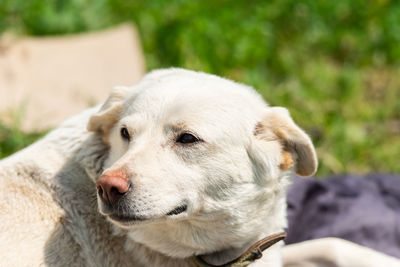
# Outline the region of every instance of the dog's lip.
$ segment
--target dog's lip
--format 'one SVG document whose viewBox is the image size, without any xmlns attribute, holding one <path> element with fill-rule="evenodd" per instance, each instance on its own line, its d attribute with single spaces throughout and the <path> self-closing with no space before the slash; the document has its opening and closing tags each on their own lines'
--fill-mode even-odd
<svg viewBox="0 0 400 267">
<path fill-rule="evenodd" d="M 102 213 L 102 214 L 106 216 L 113 221 L 117 222 L 121 224 L 134 224 L 146 221 L 153 221 L 159 219 L 161 219 L 167 217 L 173 217 L 181 214 L 187 211 L 188 206 L 186 205 L 188 204 L 180 204 L 175 208 L 164 215 L 158 216 L 149 216 L 125 214 L 109 213 L 108 214 Z"/>
<path fill-rule="evenodd" d="M 182 204 L 178 206 L 177 207 L 170 211 L 165 215 L 169 216 L 178 215 L 186 211 L 187 211 L 187 206 L 186 204 Z"/>
<path fill-rule="evenodd" d="M 143 221 L 150 219 L 145 217 L 146 216 L 128 215 L 110 214 L 106 215 L 111 219 L 115 221 L 122 222 L 122 223 L 126 222 Z"/>
<path fill-rule="evenodd" d="M 126 222 L 143 221 L 149 220 L 156 219 L 156 218 L 137 215 L 130 215 L 112 214 L 107 214 L 106 216 L 115 221 L 122 222 L 122 223 Z M 182 204 L 165 214 L 167 217 L 174 216 L 178 215 L 187 211 L 187 206 L 186 204 Z M 160 218 L 162 217 L 164 216 L 160 216 Z"/>
</svg>

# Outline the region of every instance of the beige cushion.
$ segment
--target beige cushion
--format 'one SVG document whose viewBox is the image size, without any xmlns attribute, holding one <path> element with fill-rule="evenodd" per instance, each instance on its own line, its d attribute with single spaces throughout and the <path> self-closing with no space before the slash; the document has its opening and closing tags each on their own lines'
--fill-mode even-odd
<svg viewBox="0 0 400 267">
<path fill-rule="evenodd" d="M 400 267 L 400 259 L 395 258 L 374 250 L 354 243 L 349 241 L 338 238 L 329 237 L 319 239 L 311 240 L 289 245 L 283 247 L 282 251 L 283 265 L 285 267 Z"/>
<path fill-rule="evenodd" d="M 55 37 L 33 38 L 8 38 L 4 35 L 0 40 L 0 118 L 2 122 L 10 123 L 18 117 L 21 119 L 22 129 L 26 131 L 38 131 L 54 127 L 68 117 L 90 106 L 100 103 L 105 100 L 114 85 L 131 85 L 137 82 L 145 72 L 145 65 L 137 32 L 133 26 L 125 24 L 105 31 L 83 34 Z"/>
</svg>

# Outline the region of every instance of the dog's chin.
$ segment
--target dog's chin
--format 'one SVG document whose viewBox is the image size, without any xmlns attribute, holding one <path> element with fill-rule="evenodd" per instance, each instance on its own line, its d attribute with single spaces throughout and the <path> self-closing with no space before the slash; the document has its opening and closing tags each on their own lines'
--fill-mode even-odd
<svg viewBox="0 0 400 267">
<path fill-rule="evenodd" d="M 181 204 L 172 209 L 164 214 L 145 214 L 130 212 L 126 212 L 122 213 L 110 211 L 110 209 L 100 207 L 100 213 L 105 216 L 113 223 L 123 228 L 127 228 L 144 224 L 158 223 L 169 220 L 173 220 L 185 218 L 187 215 L 187 204 Z"/>
</svg>

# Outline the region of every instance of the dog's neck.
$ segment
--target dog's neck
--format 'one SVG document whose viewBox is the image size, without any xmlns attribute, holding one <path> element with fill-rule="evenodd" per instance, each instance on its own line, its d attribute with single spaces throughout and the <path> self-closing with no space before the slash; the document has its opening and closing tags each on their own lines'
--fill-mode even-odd
<svg viewBox="0 0 400 267">
<path fill-rule="evenodd" d="M 286 237 L 286 234 L 283 232 L 268 236 L 256 242 L 250 246 L 245 248 L 235 248 L 227 249 L 209 254 L 194 257 L 194 261 L 197 266 L 202 267 L 225 266 L 247 266 L 263 256 L 263 251 L 269 248 Z"/>
<path fill-rule="evenodd" d="M 245 247 L 241 248 L 232 248 L 226 249 L 209 254 L 197 256 L 197 259 L 204 263 L 203 266 L 219 266 L 227 263 L 232 261 L 239 257 L 246 249 Z"/>
</svg>

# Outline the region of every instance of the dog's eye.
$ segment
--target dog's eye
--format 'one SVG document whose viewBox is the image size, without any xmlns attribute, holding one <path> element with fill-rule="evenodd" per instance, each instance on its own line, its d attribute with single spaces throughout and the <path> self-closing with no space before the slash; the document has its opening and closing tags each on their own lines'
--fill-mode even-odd
<svg viewBox="0 0 400 267">
<path fill-rule="evenodd" d="M 187 133 L 185 133 L 181 134 L 177 139 L 176 142 L 184 144 L 193 143 L 200 141 L 198 138 L 191 134 Z"/>
<path fill-rule="evenodd" d="M 121 137 L 127 141 L 130 141 L 130 137 L 131 138 L 128 130 L 126 129 L 128 128 L 122 127 L 120 131 Z"/>
</svg>

